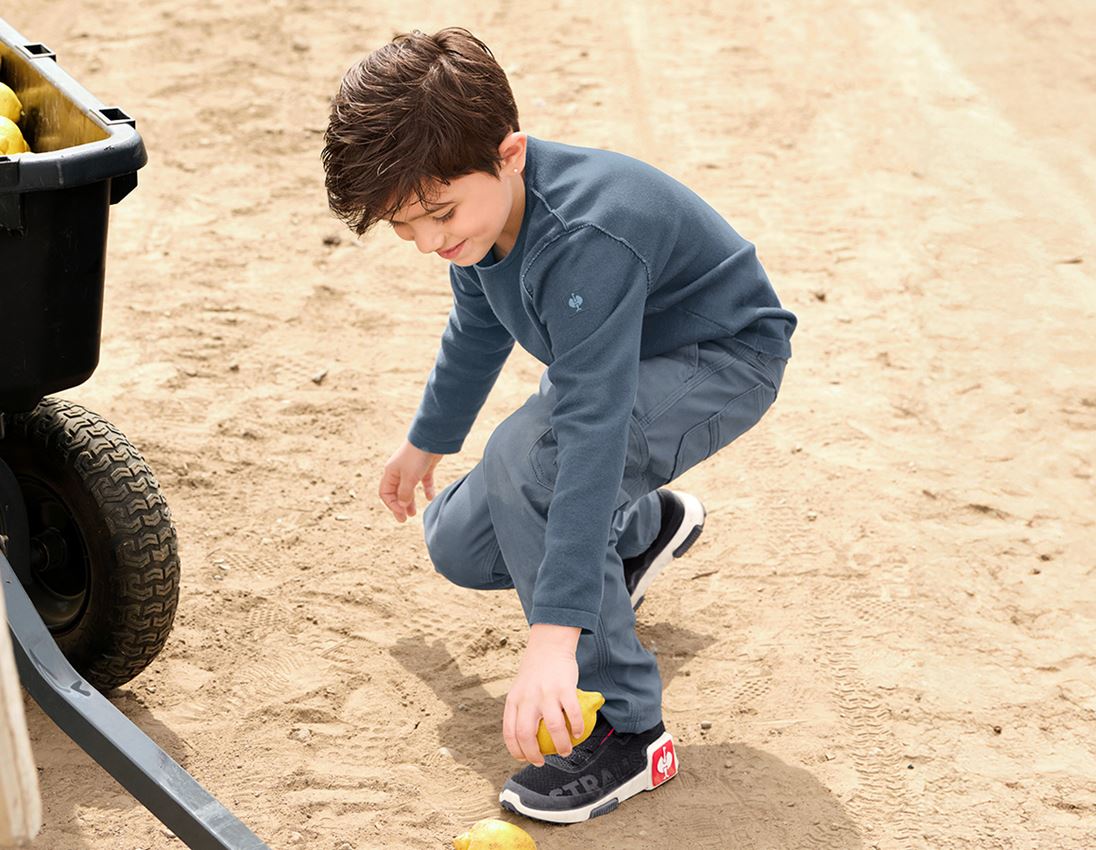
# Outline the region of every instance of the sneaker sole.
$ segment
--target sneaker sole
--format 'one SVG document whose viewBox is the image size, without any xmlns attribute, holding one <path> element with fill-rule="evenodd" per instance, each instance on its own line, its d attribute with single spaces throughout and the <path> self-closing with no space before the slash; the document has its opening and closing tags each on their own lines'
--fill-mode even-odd
<svg viewBox="0 0 1096 850">
<path fill-rule="evenodd" d="M 693 544 L 702 532 L 706 516 L 706 510 L 700 500 L 688 493 L 670 490 L 682 503 L 684 508 L 684 516 L 679 529 L 651 564 L 631 595 L 631 602 L 634 609 L 638 608 L 648 587 L 658 574 L 674 559 L 682 556 Z"/>
<path fill-rule="evenodd" d="M 523 801 L 518 792 L 507 783 L 499 795 L 500 806 L 509 811 L 539 820 L 563 824 L 578 823 L 614 811 L 621 803 L 640 792 L 653 790 L 676 775 L 679 765 L 671 734 L 666 732 L 647 747 L 647 765 L 643 771 L 597 800 L 579 808 L 567 809 L 553 809 L 537 803 L 564 799 L 529 793 L 529 801 Z"/>
</svg>

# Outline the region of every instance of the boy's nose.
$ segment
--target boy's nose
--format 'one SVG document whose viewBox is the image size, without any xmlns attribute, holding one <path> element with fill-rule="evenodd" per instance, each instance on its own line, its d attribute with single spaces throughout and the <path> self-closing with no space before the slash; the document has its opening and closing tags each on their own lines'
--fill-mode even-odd
<svg viewBox="0 0 1096 850">
<path fill-rule="evenodd" d="M 445 247 L 445 239 L 444 234 L 439 231 L 436 231 L 419 236 L 416 236 L 416 244 L 421 253 L 432 253 Z"/>
</svg>

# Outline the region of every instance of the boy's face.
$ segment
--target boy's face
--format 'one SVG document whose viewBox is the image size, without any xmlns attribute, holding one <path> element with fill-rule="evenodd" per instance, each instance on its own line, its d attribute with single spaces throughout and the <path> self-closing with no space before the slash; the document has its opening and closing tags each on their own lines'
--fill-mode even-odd
<svg viewBox="0 0 1096 850">
<path fill-rule="evenodd" d="M 481 261 L 497 242 L 508 252 L 516 239 L 524 211 L 524 185 L 522 174 L 525 162 L 526 138 L 524 133 L 510 133 L 499 147 L 504 160 L 498 178 L 480 171 L 454 179 L 448 185 L 440 184 L 433 185 L 428 206 L 422 206 L 416 198 L 399 209 L 390 222 L 397 235 L 404 240 L 413 241 L 422 253 L 436 252 L 445 259 L 463 267 Z"/>
</svg>

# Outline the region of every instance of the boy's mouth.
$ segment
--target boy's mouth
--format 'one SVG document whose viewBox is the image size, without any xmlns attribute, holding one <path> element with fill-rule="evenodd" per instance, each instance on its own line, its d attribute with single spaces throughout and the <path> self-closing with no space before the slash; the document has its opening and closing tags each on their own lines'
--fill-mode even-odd
<svg viewBox="0 0 1096 850">
<path fill-rule="evenodd" d="M 467 240 L 463 240 L 452 248 L 446 251 L 438 251 L 437 253 L 442 257 L 446 259 L 450 259 L 459 253 L 466 241 Z"/>
</svg>

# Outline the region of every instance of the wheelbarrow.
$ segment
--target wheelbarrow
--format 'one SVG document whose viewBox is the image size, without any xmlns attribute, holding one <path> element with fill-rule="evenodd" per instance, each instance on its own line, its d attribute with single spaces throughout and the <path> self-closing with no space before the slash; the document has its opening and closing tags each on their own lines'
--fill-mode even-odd
<svg viewBox="0 0 1096 850">
<path fill-rule="evenodd" d="M 0 573 L 19 680 L 46 714 L 186 845 L 197 850 L 257 850 L 268 847 L 101 694 L 130 681 L 146 668 L 166 644 L 177 608 L 180 572 L 175 528 L 156 478 L 138 451 L 119 430 L 94 412 L 50 395 L 85 382 L 98 366 L 109 208 L 137 187 L 137 172 L 148 159 L 134 120 L 120 108 L 105 106 L 57 65 L 55 54 L 42 44 L 30 42 L 0 18 L 0 77 L 23 102 L 19 126 L 32 152 L 0 156 Z"/>
</svg>

